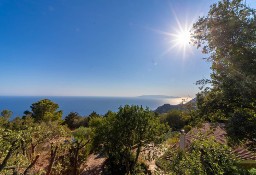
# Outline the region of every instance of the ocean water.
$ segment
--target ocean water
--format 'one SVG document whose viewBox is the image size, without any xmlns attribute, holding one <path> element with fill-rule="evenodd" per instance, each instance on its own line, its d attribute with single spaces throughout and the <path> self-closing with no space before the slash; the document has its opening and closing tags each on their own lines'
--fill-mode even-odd
<svg viewBox="0 0 256 175">
<path fill-rule="evenodd" d="M 126 97 L 53 97 L 31 96 L 0 96 L 0 111 L 6 109 L 10 110 L 14 113 L 11 118 L 12 119 L 18 116 L 22 116 L 25 110 L 30 110 L 31 104 L 43 99 L 49 99 L 59 105 L 59 109 L 63 111 L 63 118 L 71 112 L 77 112 L 83 116 L 87 116 L 94 111 L 102 115 L 106 113 L 109 110 L 114 111 L 118 111 L 118 108 L 127 104 L 130 105 L 139 105 L 145 107 L 149 107 L 149 109 L 154 110 L 159 106 L 166 104 L 178 104 L 182 102 L 182 98 L 162 98 Z"/>
</svg>

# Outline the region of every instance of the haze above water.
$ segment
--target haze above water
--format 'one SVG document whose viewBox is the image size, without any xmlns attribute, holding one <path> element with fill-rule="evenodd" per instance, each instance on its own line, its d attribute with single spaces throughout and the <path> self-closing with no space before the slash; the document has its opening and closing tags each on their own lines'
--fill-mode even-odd
<svg viewBox="0 0 256 175">
<path fill-rule="evenodd" d="M 100 114 L 105 114 L 109 110 L 113 111 L 117 111 L 120 106 L 129 105 L 141 105 L 144 107 L 148 107 L 152 110 L 155 110 L 159 106 L 166 104 L 171 104 L 173 105 L 181 103 L 183 99 L 189 100 L 192 98 L 187 98 L 175 97 L 171 98 L 167 97 L 163 98 L 157 97 L 102 97 L 57 97 L 27 96 L 2 96 L 0 99 L 0 109 L 1 111 L 5 109 L 11 110 L 13 113 L 12 119 L 18 116 L 22 116 L 25 110 L 30 110 L 31 104 L 46 98 L 51 100 L 59 105 L 59 109 L 63 111 L 63 117 L 64 117 L 71 112 L 77 112 L 83 116 L 87 116 L 94 111 Z"/>
</svg>

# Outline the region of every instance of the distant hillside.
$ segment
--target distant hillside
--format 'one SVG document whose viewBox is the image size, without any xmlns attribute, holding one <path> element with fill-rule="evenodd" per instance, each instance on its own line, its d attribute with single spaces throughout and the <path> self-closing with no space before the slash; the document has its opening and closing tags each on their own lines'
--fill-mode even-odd
<svg viewBox="0 0 256 175">
<path fill-rule="evenodd" d="M 175 105 L 165 104 L 163 105 L 158 107 L 154 112 L 159 113 L 159 114 L 166 113 L 173 109 L 180 109 L 181 105 L 179 104 L 180 105 Z"/>
<path fill-rule="evenodd" d="M 181 97 L 174 96 L 160 95 L 142 95 L 137 97 L 144 98 L 179 98 Z"/>
<path fill-rule="evenodd" d="M 185 106 L 180 105 L 182 104 L 175 105 L 165 104 L 161 106 L 158 107 L 154 112 L 158 113 L 160 114 L 169 112 L 170 110 L 177 109 L 183 109 L 185 107 L 186 109 L 186 106 L 191 106 L 192 108 L 196 108 L 196 98 L 193 99 L 188 102 L 183 105 Z"/>
<path fill-rule="evenodd" d="M 196 105 L 196 103 L 197 99 L 195 98 L 192 99 L 185 104 L 189 104 Z"/>
</svg>

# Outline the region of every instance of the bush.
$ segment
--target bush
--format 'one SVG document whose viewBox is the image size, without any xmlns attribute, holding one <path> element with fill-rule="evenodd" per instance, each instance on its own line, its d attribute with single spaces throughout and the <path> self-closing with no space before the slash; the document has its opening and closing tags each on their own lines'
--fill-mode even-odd
<svg viewBox="0 0 256 175">
<path fill-rule="evenodd" d="M 187 120 L 185 116 L 182 111 L 178 110 L 173 110 L 167 113 L 168 114 L 163 114 L 160 118 L 161 122 L 166 123 L 170 126 L 171 129 L 172 127 L 172 130 L 177 131 L 181 130 L 186 124 L 187 122 Z"/>
<path fill-rule="evenodd" d="M 187 175 L 194 174 L 205 175 L 212 174 L 216 175 L 221 174 L 238 174 L 238 171 L 235 165 L 235 161 L 234 157 L 231 153 L 229 147 L 226 145 L 221 144 L 217 142 L 212 138 L 202 138 L 192 142 L 192 143 L 190 148 L 186 151 L 178 151 L 172 158 L 170 167 L 171 171 L 175 174 L 182 174 Z"/>
<path fill-rule="evenodd" d="M 251 168 L 253 169 L 249 170 L 250 175 L 256 175 L 256 168 Z"/>
</svg>

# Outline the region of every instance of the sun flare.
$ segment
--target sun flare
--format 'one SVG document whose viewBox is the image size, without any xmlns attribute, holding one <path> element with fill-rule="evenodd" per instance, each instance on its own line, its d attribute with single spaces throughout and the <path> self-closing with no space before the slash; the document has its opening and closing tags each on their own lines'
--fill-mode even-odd
<svg viewBox="0 0 256 175">
<path fill-rule="evenodd" d="M 174 48 L 180 49 L 178 50 L 182 51 L 184 58 L 187 55 L 191 48 L 190 44 L 191 42 L 191 33 L 189 28 L 185 26 L 183 27 L 179 26 L 179 30 L 177 30 L 173 33 L 169 34 L 171 35 L 171 46 L 172 50 Z"/>
<path fill-rule="evenodd" d="M 181 54 L 184 56 L 181 58 L 186 58 L 188 55 L 193 54 L 193 49 L 191 44 L 193 39 L 193 21 L 196 19 L 191 19 L 189 23 L 187 19 L 183 21 L 179 20 L 174 11 L 173 13 L 176 21 L 176 25 L 172 25 L 172 29 L 171 27 L 168 31 L 164 31 L 156 29 L 150 29 L 157 33 L 161 34 L 165 36 L 168 44 L 167 49 L 160 55 L 165 55 L 170 52 L 173 52 L 174 49 L 177 54 Z"/>
<path fill-rule="evenodd" d="M 179 32 L 176 34 L 175 33 L 174 39 L 177 44 L 182 47 L 187 47 L 185 46 L 189 45 L 191 38 L 190 32 L 185 30 L 183 30 Z"/>
</svg>

